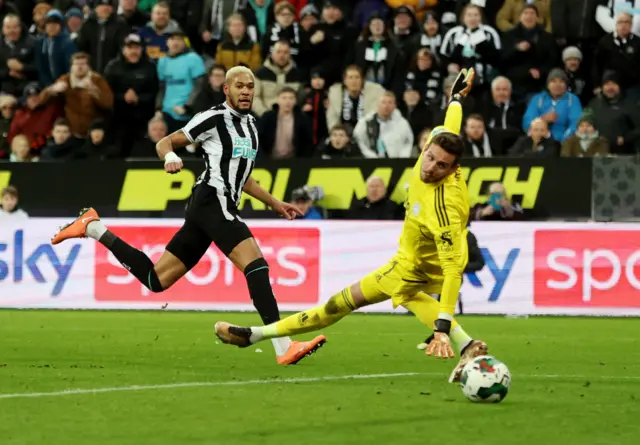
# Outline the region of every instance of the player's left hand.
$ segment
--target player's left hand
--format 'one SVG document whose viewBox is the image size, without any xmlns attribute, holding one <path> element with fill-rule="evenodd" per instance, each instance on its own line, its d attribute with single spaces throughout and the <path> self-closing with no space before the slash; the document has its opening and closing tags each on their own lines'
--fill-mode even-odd
<svg viewBox="0 0 640 445">
<path fill-rule="evenodd" d="M 304 214 L 299 210 L 297 206 L 284 202 L 280 201 L 276 201 L 276 203 L 272 206 L 273 210 L 288 220 L 292 220 L 296 218 L 296 216 L 304 216 Z"/>
<path fill-rule="evenodd" d="M 450 358 L 454 358 L 455 355 L 451 346 L 451 341 L 448 335 L 442 332 L 434 332 L 434 338 L 429 344 L 426 350 L 426 356 L 434 356 L 437 358 L 441 358 L 445 359 Z"/>
</svg>

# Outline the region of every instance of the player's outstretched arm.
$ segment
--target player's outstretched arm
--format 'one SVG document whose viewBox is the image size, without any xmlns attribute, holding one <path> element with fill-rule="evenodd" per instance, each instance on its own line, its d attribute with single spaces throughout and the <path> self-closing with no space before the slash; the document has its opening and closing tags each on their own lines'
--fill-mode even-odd
<svg viewBox="0 0 640 445">
<path fill-rule="evenodd" d="M 444 126 L 447 130 L 457 135 L 461 134 L 460 133 L 463 115 L 462 102 L 471 90 L 475 74 L 474 68 L 461 70 L 452 87 L 450 93 L 450 101 L 447 109 Z"/>
<path fill-rule="evenodd" d="M 280 201 L 271 195 L 268 191 L 261 187 L 257 181 L 251 177 L 250 177 L 245 184 L 243 188 L 244 192 L 257 199 L 266 205 L 270 207 L 279 214 L 287 219 L 291 220 L 295 219 L 296 215 L 303 216 L 302 212 L 294 205 Z"/>
</svg>

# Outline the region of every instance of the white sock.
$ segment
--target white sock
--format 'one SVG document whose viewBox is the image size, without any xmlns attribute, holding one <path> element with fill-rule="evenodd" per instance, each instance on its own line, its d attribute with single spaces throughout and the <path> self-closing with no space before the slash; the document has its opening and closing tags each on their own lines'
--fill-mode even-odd
<svg viewBox="0 0 640 445">
<path fill-rule="evenodd" d="M 285 354 L 289 348 L 289 347 L 291 343 L 291 339 L 288 337 L 283 337 L 279 338 L 274 338 L 271 340 L 275 350 L 277 356 L 281 356 Z"/>
<path fill-rule="evenodd" d="M 251 327 L 251 331 L 250 342 L 252 344 L 254 344 L 264 339 L 263 333 L 261 327 Z"/>
<path fill-rule="evenodd" d="M 107 228 L 102 221 L 98 220 L 88 222 L 85 234 L 88 237 L 98 240 L 105 234 L 108 229 Z"/>
</svg>

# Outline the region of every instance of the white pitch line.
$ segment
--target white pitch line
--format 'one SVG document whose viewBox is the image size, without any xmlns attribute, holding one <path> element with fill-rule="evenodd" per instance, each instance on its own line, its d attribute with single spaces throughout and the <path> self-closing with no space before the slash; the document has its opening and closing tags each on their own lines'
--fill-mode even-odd
<svg viewBox="0 0 640 445">
<path fill-rule="evenodd" d="M 369 374 L 334 376 L 299 378 L 270 379 L 238 381 L 192 382 L 156 385 L 138 385 L 119 387 L 111 387 L 87 389 L 71 389 L 49 392 L 0 394 L 0 399 L 30 398 L 51 397 L 73 395 L 92 394 L 118 392 L 184 388 L 203 387 L 236 386 L 271 384 L 309 383 L 314 382 L 349 380 L 380 379 L 399 377 L 413 377 L 417 376 L 434 377 L 440 377 L 444 379 L 447 375 L 440 373 L 430 373 L 409 372 L 405 373 Z M 576 375 L 546 374 L 517 374 L 515 380 L 524 379 L 557 379 L 596 380 L 600 379 L 609 380 L 640 380 L 640 376 Z"/>
</svg>

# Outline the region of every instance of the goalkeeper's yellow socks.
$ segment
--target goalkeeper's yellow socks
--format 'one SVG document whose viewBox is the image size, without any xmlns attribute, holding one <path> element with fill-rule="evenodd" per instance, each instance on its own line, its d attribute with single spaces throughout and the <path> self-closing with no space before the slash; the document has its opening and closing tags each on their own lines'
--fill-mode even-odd
<svg viewBox="0 0 640 445">
<path fill-rule="evenodd" d="M 331 297 L 325 304 L 306 311 L 300 312 L 270 325 L 251 328 L 251 333 L 250 342 L 255 343 L 262 340 L 278 337 L 290 336 L 314 331 L 326 327 L 335 323 L 345 316 L 353 311 L 356 307 L 349 288 L 345 288 L 340 292 Z"/>
</svg>

